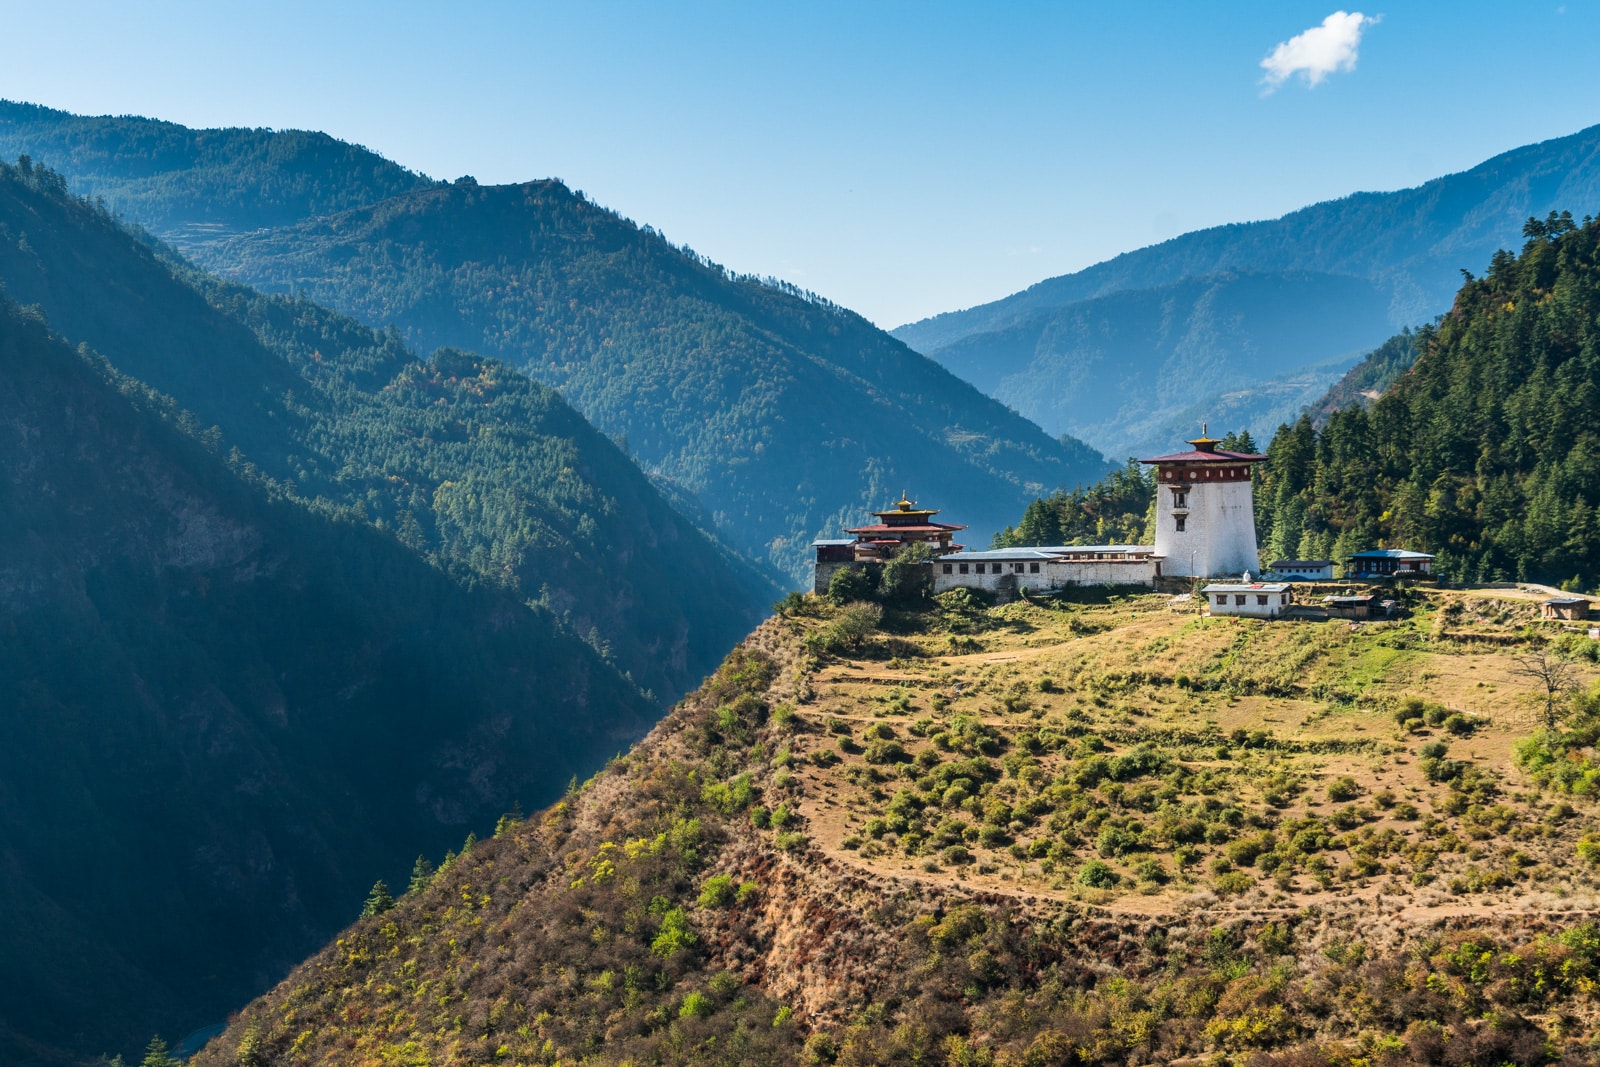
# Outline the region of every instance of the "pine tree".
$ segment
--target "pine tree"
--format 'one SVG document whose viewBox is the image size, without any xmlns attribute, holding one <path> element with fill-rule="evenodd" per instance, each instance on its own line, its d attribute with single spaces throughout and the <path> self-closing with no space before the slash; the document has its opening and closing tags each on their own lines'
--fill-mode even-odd
<svg viewBox="0 0 1600 1067">
<path fill-rule="evenodd" d="M 431 882 L 435 873 L 435 868 L 424 855 L 419 855 L 414 865 L 407 891 L 411 893 L 421 893 Z"/>
<path fill-rule="evenodd" d="M 379 878 L 374 884 L 366 900 L 361 914 L 364 918 L 380 914 L 390 910 L 394 907 L 395 901 L 385 881 Z"/>
<path fill-rule="evenodd" d="M 183 1067 L 183 1061 L 169 1052 L 167 1043 L 158 1036 L 152 1038 L 147 1046 L 144 1058 L 141 1062 L 141 1067 Z"/>
</svg>

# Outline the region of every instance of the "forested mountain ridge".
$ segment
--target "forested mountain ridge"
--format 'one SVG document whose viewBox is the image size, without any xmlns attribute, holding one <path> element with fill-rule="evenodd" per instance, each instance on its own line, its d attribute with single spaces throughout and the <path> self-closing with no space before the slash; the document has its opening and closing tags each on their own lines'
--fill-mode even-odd
<svg viewBox="0 0 1600 1067">
<path fill-rule="evenodd" d="M 367 203 L 433 183 L 366 149 L 312 131 L 234 128 L 197 130 L 158 120 L 126 116 L 81 116 L 28 103 L 0 100 L 0 160 L 29 155 L 68 177 L 76 193 L 102 200 L 112 211 L 138 221 L 185 248 L 230 233 L 283 224 Z"/>
<path fill-rule="evenodd" d="M 408 192 L 393 189 L 405 176 L 370 179 L 377 157 L 331 161 L 322 172 L 291 150 L 308 135 L 293 134 L 281 159 L 266 131 L 181 131 L 140 119 L 85 119 L 36 110 L 21 118 L 0 108 L 0 152 L 26 153 L 62 171 L 76 192 L 102 188 L 118 176 L 113 148 L 120 137 L 136 148 L 154 135 L 226 140 L 249 165 L 231 166 L 195 158 L 191 206 L 130 193 L 114 205 L 219 273 L 265 290 L 301 294 L 376 325 L 397 324 L 406 340 L 426 350 L 441 345 L 481 351 L 554 386 L 593 423 L 627 446 L 634 458 L 732 546 L 805 582 L 809 540 L 838 532 L 904 489 L 974 526 L 983 540 L 1037 491 L 1094 480 L 1108 468 L 1097 453 L 1075 441 L 1063 443 L 903 346 L 855 314 L 781 287 L 733 276 L 550 181 L 484 188 L 466 178 L 448 186 L 419 180 Z M 206 198 L 233 204 L 260 188 L 311 183 L 324 196 L 298 199 L 303 220 L 258 233 L 193 232 L 216 212 Z M 84 128 L 93 128 L 100 157 L 77 146 Z M 180 181 L 183 160 L 177 156 L 161 183 Z M 329 215 L 335 186 L 351 209 Z"/>
<path fill-rule="evenodd" d="M 1098 456 L 1075 443 L 1065 445 L 844 309 L 751 279 L 735 278 L 576 195 L 557 181 L 492 188 L 461 182 L 286 228 L 224 240 L 198 252 L 201 263 L 265 289 L 297 292 L 371 322 L 393 322 L 413 344 L 467 346 L 510 362 L 557 389 L 596 425 L 623 440 L 639 463 L 697 499 L 725 541 L 804 580 L 809 540 L 839 530 L 904 488 L 983 530 L 1033 489 L 1093 479 L 1105 469 Z"/>
<path fill-rule="evenodd" d="M 1359 193 L 1268 220 L 1208 228 L 1121 255 L 1073 274 L 1046 280 L 1002 300 L 898 327 L 893 334 L 1056 432 L 1069 432 L 1118 457 L 1150 447 L 1160 438 L 1207 417 L 1267 437 L 1275 425 L 1315 399 L 1359 353 L 1375 348 L 1398 329 L 1430 321 L 1449 307 L 1463 269 L 1475 269 L 1500 248 L 1516 246 L 1523 219 L 1566 208 L 1583 213 L 1600 209 L 1600 125 L 1573 135 L 1509 151 L 1471 169 L 1392 193 Z M 1189 306 L 1182 292 L 1235 272 L 1250 282 Z M 1198 392 L 1182 390 L 1198 367 L 1207 374 Z M 1158 384 L 1175 383 L 1163 396 Z"/>
<path fill-rule="evenodd" d="M 1378 286 L 1364 279 L 1301 270 L 1268 274 L 1232 271 L 1192 277 L 1153 289 L 1118 291 L 1059 308 L 1032 310 L 1001 329 L 971 335 L 931 353 L 938 362 L 1053 433 L 1067 433 L 1091 442 L 1113 456 L 1160 454 L 1192 433 L 1202 419 L 1266 433 L 1319 398 L 1374 337 L 1387 333 L 1387 297 Z"/>
<path fill-rule="evenodd" d="M 106 215 L 70 195 L 53 172 L 0 166 L 0 281 L 15 300 L 41 305 L 56 330 L 105 354 L 121 370 L 167 393 L 261 470 L 311 496 L 354 508 L 460 577 L 491 582 L 538 601 L 663 700 L 691 688 L 774 599 L 777 586 L 680 517 L 621 452 L 550 390 L 493 361 L 448 351 L 419 363 L 394 333 L 378 333 L 306 301 L 267 297 L 203 275 L 141 243 Z"/>
<path fill-rule="evenodd" d="M 157 1031 L 176 1037 L 224 1017 L 353 916 L 373 878 L 401 879 L 419 850 L 437 855 L 517 805 L 541 805 L 648 727 L 658 710 L 586 645 L 500 588 L 467 589 L 347 508 L 307 505 L 236 457 L 190 413 L 49 332 L 39 312 L 0 299 L 0 691 L 0 856 L 0 1059 L 9 1064 L 80 1064 L 95 1053 L 132 1052 Z"/>
<path fill-rule="evenodd" d="M 1368 354 L 1358 363 L 1347 371 L 1307 411 L 1314 423 L 1320 426 L 1335 412 L 1354 405 L 1369 405 L 1381 397 L 1416 361 L 1419 343 L 1426 344 L 1432 335 L 1431 328 L 1425 326 L 1418 333 L 1406 328 Z"/>
<path fill-rule="evenodd" d="M 1159 287 L 1188 277 L 1227 271 L 1315 271 L 1367 279 L 1389 292 L 1388 320 L 1392 331 L 1429 320 L 1448 307 L 1459 284 L 1459 271 L 1487 261 L 1497 250 L 1516 244 L 1524 219 L 1564 209 L 1587 211 L 1600 205 L 1600 128 L 1599 124 L 1573 134 L 1508 151 L 1470 169 L 1397 192 L 1363 192 L 1303 208 L 1276 219 L 1207 228 L 1117 256 L 1073 274 L 1048 279 L 1010 297 L 962 311 L 949 312 L 897 328 L 893 334 L 920 350 L 931 353 L 971 334 L 1002 328 L 1037 310 L 1058 308 L 1115 291 Z"/>
<path fill-rule="evenodd" d="M 1527 221 L 1522 253 L 1497 252 L 1484 275 L 1462 284 L 1449 315 L 1415 336 L 1417 359 L 1370 407 L 1355 405 L 1333 413 L 1319 431 L 1308 415 L 1274 436 L 1257 495 L 1260 540 L 1266 555 L 1335 558 L 1377 544 L 1435 552 L 1438 570 L 1450 578 L 1531 580 L 1587 589 L 1600 587 L 1600 346 L 1600 224 L 1552 214 Z"/>
</svg>

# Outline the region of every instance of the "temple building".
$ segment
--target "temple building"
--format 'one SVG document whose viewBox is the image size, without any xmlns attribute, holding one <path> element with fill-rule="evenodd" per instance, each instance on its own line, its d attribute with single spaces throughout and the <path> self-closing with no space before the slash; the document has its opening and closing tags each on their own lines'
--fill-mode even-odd
<svg viewBox="0 0 1600 1067">
<path fill-rule="evenodd" d="M 969 552 L 952 540 L 965 526 L 934 522 L 936 510 L 920 509 L 905 494 L 892 510 L 874 513 L 879 522 L 846 531 L 853 537 L 814 540 L 815 562 L 813 591 L 822 595 L 839 569 L 885 563 L 913 543 L 927 543 L 934 554 L 929 564 L 935 594 L 958 588 L 981 590 L 1008 599 L 1025 591 L 1046 592 L 1076 586 L 1109 585 L 1152 586 L 1162 573 L 1162 559 L 1152 546 L 1117 545 L 1025 547 Z"/>
<path fill-rule="evenodd" d="M 844 531 L 854 536 L 841 539 L 822 539 L 812 542 L 816 557 L 813 590 L 819 594 L 825 592 L 833 575 L 842 567 L 860 563 L 884 563 L 912 543 L 927 543 L 936 556 L 962 551 L 964 546 L 953 543 L 954 535 L 967 526 L 934 522 L 932 517 L 940 512 L 935 509 L 919 509 L 905 492 L 892 510 L 876 513 L 877 523 Z"/>
<path fill-rule="evenodd" d="M 1263 455 L 1233 452 L 1219 449 L 1220 441 L 1207 437 L 1203 426 L 1202 437 L 1189 441 L 1190 451 L 1140 460 L 1155 467 L 1157 472 L 1157 524 L 1154 553 L 1165 561 L 1164 573 L 1175 576 L 1205 577 L 1238 576 L 1259 568 L 1250 468 L 1266 459 Z"/>
</svg>

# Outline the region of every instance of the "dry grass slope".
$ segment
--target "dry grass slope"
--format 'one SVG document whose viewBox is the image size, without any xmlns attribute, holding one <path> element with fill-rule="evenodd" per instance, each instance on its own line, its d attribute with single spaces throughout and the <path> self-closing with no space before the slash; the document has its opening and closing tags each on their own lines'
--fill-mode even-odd
<svg viewBox="0 0 1600 1067">
<path fill-rule="evenodd" d="M 892 613 L 850 658 L 825 651 L 836 609 L 812 599 L 765 624 L 644 742 L 554 809 L 462 854 L 391 911 L 365 920 L 247 1011 L 197 1059 L 198 1064 L 726 1063 L 1203 1064 L 1589 1063 L 1596 1059 L 1594 984 L 1600 977 L 1600 844 L 1592 836 L 1600 705 L 1592 643 L 1538 622 L 1531 603 L 1506 593 L 1413 593 L 1408 618 L 1385 623 L 1268 623 L 1171 613 L 1163 597 L 1086 595 L 1081 601 L 986 608 L 956 596 L 921 614 Z M 1564 728 L 1540 730 L 1545 694 L 1516 672 L 1518 656 L 1537 646 L 1563 650 L 1588 693 L 1564 697 Z"/>
</svg>

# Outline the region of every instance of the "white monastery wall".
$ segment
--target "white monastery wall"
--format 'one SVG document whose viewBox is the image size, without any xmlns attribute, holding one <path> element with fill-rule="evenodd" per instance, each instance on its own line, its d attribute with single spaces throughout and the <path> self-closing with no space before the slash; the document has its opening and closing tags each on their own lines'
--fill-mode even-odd
<svg viewBox="0 0 1600 1067">
<path fill-rule="evenodd" d="M 1155 554 L 1166 558 L 1163 570 L 1166 575 L 1208 577 L 1237 575 L 1260 570 L 1250 480 L 1208 482 L 1196 480 L 1187 483 L 1187 509 L 1175 509 L 1173 487 L 1167 484 L 1158 484 Z M 1175 513 L 1185 515 L 1185 530 L 1177 531 Z"/>
</svg>

